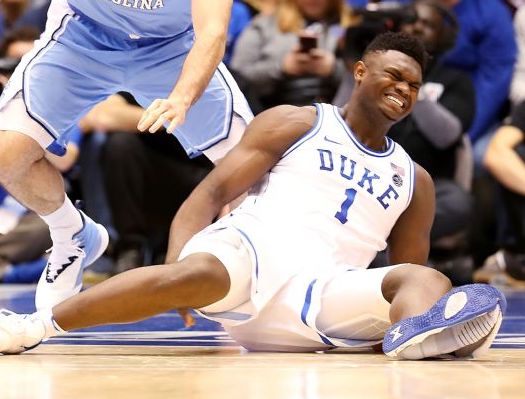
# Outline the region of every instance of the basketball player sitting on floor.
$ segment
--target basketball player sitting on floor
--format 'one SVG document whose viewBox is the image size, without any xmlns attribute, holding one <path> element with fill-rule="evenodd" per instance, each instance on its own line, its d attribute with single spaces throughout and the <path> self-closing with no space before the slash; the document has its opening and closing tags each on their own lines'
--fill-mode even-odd
<svg viewBox="0 0 525 399">
<path fill-rule="evenodd" d="M 424 266 L 428 255 L 430 230 L 434 212 L 434 193 L 432 180 L 422 168 L 414 164 L 402 148 L 385 136 L 391 126 L 410 112 L 416 100 L 425 62 L 425 52 L 419 40 L 403 34 L 386 33 L 373 40 L 354 70 L 356 86 L 344 110 L 325 104 L 304 107 L 280 106 L 260 114 L 249 126 L 244 138 L 202 182 L 183 205 L 174 219 L 167 264 L 132 270 L 116 276 L 54 306 L 31 315 L 20 315 L 4 310 L 0 316 L 0 352 L 18 353 L 38 345 L 42 340 L 75 329 L 104 324 L 136 321 L 173 309 L 195 308 L 204 316 L 220 322 L 238 343 L 250 350 L 307 352 L 327 350 L 337 347 L 370 346 L 383 340 L 383 350 L 388 356 L 416 359 L 441 355 L 476 356 L 488 349 L 500 325 L 506 302 L 501 293 L 487 284 L 468 285 L 452 289 L 449 281 L 443 274 Z M 241 206 L 211 225 L 220 208 L 250 188 L 250 193 Z M 392 267 L 365 270 L 376 254 L 388 244 Z"/>
</svg>

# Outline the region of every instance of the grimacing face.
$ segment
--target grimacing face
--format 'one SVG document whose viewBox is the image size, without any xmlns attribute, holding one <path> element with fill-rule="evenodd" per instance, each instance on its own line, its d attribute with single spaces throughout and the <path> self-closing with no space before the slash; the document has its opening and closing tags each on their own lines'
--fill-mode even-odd
<svg viewBox="0 0 525 399">
<path fill-rule="evenodd" d="M 367 53 L 363 60 L 357 62 L 354 68 L 354 76 L 359 93 L 360 99 L 364 106 L 375 114 L 377 111 L 390 121 L 395 122 L 399 121 L 410 113 L 417 99 L 418 93 L 422 83 L 422 72 L 419 63 L 411 57 L 401 52 L 394 50 Z"/>
</svg>

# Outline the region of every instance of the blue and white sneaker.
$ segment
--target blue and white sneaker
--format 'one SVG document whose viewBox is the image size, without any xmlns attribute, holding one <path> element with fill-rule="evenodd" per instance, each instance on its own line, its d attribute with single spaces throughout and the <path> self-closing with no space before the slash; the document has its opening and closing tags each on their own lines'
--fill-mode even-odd
<svg viewBox="0 0 525 399">
<path fill-rule="evenodd" d="M 50 257 L 37 285 L 35 300 L 37 310 L 49 309 L 80 291 L 82 287 L 82 280 L 83 270 L 97 260 L 104 252 L 108 246 L 109 238 L 107 230 L 100 224 L 96 223 L 81 211 L 79 210 L 83 223 L 82 229 L 73 236 L 71 241 L 53 246 Z"/>
<path fill-rule="evenodd" d="M 443 355 L 452 354 L 458 357 L 478 357 L 488 350 L 498 331 L 502 321 L 502 315 L 506 308 L 506 299 L 500 291 L 490 285 L 482 284 L 472 284 L 455 288 L 440 298 L 434 306 L 424 314 L 399 321 L 390 327 L 383 338 L 383 350 L 387 356 L 408 359 L 419 359 Z"/>
<path fill-rule="evenodd" d="M 17 354 L 31 349 L 39 345 L 45 337 L 45 327 L 43 321 L 39 319 L 36 315 L 18 314 L 12 312 L 5 309 L 0 309 L 0 353 L 5 354 Z"/>
</svg>

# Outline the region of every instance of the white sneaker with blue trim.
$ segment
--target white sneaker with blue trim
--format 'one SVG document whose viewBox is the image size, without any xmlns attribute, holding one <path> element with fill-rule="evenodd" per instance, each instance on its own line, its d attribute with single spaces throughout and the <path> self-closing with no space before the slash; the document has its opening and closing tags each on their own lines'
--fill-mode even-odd
<svg viewBox="0 0 525 399">
<path fill-rule="evenodd" d="M 83 224 L 82 229 L 73 236 L 69 242 L 54 244 L 47 264 L 41 276 L 37 286 L 35 301 L 37 310 L 48 309 L 81 291 L 82 281 L 83 270 L 97 260 L 104 252 L 108 246 L 109 238 L 107 230 L 100 224 L 96 223 L 81 211 L 79 209 Z"/>
</svg>

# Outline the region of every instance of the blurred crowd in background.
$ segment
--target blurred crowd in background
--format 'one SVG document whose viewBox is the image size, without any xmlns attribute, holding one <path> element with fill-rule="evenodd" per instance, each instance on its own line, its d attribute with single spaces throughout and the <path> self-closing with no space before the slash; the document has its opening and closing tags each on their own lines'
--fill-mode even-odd
<svg viewBox="0 0 525 399">
<path fill-rule="evenodd" d="M 525 9 L 525 0 L 418 0 L 406 1 L 322 0 L 234 0 L 224 62 L 233 73 L 255 114 L 278 104 L 306 105 L 323 102 L 344 106 L 353 88 L 353 66 L 374 36 L 385 31 L 403 31 L 421 38 L 431 56 L 417 102 L 411 115 L 393 127 L 388 135 L 404 147 L 413 159 L 432 175 L 436 188 L 436 214 L 431 236 L 432 241 L 429 265 L 445 273 L 457 285 L 473 281 L 525 286 Z M 88 214 L 110 229 L 111 244 L 107 252 L 85 275 L 86 282 L 96 282 L 128 269 L 162 262 L 172 217 L 190 192 L 213 167 L 205 157 L 189 159 L 174 137 L 167 134 L 139 134 L 136 128 L 142 110 L 128 93 L 117 93 L 85 114 L 72 136 L 66 156 L 51 159 L 65 175 L 69 197 L 79 200 Z M 32 283 L 37 281 L 46 263 L 46 251 L 51 245 L 48 228 L 38 216 L 25 208 L 0 187 L 0 281 L 6 283 Z M 22 57 L 30 51 L 44 29 L 50 0 L 0 0 L 0 92 Z M 373 268 L 388 265 L 388 249 L 374 261 Z"/>
</svg>

